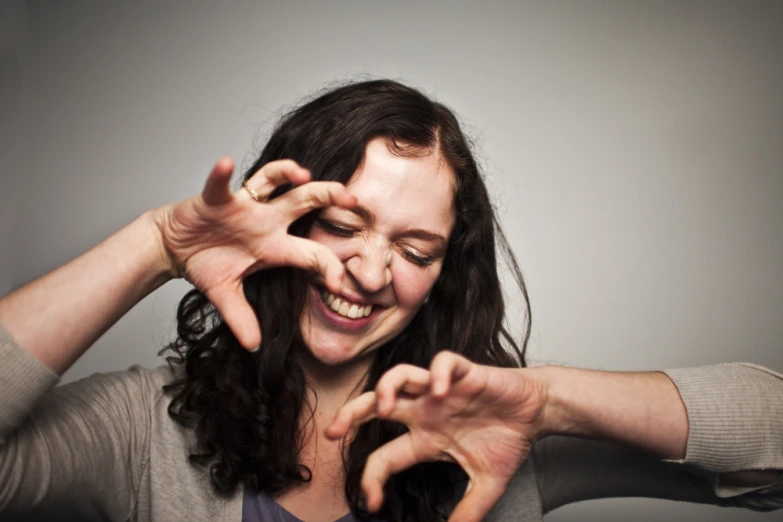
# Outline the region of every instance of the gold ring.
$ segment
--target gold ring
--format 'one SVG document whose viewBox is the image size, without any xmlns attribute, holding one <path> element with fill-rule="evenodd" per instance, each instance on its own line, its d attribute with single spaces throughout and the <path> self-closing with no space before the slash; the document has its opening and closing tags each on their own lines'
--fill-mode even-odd
<svg viewBox="0 0 783 522">
<path fill-rule="evenodd" d="M 261 203 L 265 203 L 267 202 L 267 198 L 261 196 L 251 189 L 247 184 L 248 180 L 244 180 L 242 184 L 242 188 L 247 191 L 248 194 L 256 201 Z"/>
</svg>

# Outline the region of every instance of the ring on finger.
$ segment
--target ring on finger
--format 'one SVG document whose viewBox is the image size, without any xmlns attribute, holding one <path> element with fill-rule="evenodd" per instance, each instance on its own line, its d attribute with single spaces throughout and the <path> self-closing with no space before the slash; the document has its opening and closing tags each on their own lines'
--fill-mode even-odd
<svg viewBox="0 0 783 522">
<path fill-rule="evenodd" d="M 242 188 L 251 196 L 251 198 L 258 202 L 262 203 L 266 203 L 268 200 L 268 198 L 260 195 L 248 186 L 248 180 L 244 180 L 242 184 Z"/>
</svg>

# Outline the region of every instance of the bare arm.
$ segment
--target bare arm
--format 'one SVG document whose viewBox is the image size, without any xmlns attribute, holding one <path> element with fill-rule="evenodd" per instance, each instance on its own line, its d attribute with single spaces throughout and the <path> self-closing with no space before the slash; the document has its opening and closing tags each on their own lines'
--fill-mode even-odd
<svg viewBox="0 0 783 522">
<path fill-rule="evenodd" d="M 0 299 L 0 321 L 17 342 L 57 374 L 62 374 L 106 331 L 140 300 L 170 279 L 172 274 L 161 244 L 160 232 L 154 223 L 152 212 L 148 212 L 89 251 L 55 270 Z"/>
<path fill-rule="evenodd" d="M 644 449 L 661 458 L 672 459 L 682 459 L 685 455 L 688 431 L 688 419 L 685 407 L 675 386 L 665 374 L 657 372 L 610 372 L 551 366 L 531 369 L 549 383 L 549 392 L 544 411 L 544 425 L 541 435 L 556 434 L 605 439 L 631 444 Z"/>
<path fill-rule="evenodd" d="M 679 391 L 670 378 L 662 372 L 609 372 L 560 367 L 541 367 L 533 369 L 548 383 L 549 395 L 544 411 L 544 423 L 542 434 L 556 434 L 615 441 L 634 446 L 662 459 L 681 461 L 686 458 L 689 430 L 688 414 Z M 780 474 L 780 470 L 738 470 L 721 474 L 721 483 L 728 486 L 753 487 L 771 484 Z"/>
</svg>

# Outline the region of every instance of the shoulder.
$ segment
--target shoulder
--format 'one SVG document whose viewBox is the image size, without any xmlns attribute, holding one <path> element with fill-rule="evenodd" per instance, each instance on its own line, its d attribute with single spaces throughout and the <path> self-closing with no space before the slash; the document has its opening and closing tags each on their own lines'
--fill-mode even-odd
<svg viewBox="0 0 783 522">
<path fill-rule="evenodd" d="M 161 366 L 150 370 L 134 364 L 128 370 L 97 373 L 56 388 L 52 391 L 62 399 L 90 403 L 113 410 L 124 408 L 132 410 L 149 411 L 164 398 L 163 387 L 173 381 L 175 376 L 168 366 Z"/>
<path fill-rule="evenodd" d="M 168 415 L 168 407 L 174 394 L 164 391 L 164 386 L 173 382 L 177 376 L 167 365 L 151 369 L 133 366 L 125 370 L 97 373 L 73 382 L 54 388 L 49 396 L 39 403 L 35 416 L 45 424 L 67 426 L 70 433 L 88 430 L 92 432 L 98 429 L 121 445 L 135 447 L 139 455 L 146 455 L 150 444 L 159 439 L 174 437 L 181 440 L 184 433 Z"/>
</svg>

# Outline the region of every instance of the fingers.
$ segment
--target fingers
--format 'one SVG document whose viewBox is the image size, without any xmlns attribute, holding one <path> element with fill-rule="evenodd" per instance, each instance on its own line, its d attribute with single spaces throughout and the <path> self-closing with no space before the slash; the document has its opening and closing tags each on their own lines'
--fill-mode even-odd
<svg viewBox="0 0 783 522">
<path fill-rule="evenodd" d="M 431 381 L 431 393 L 436 397 L 446 397 L 452 384 L 463 378 L 470 370 L 473 364 L 467 359 L 455 353 L 446 351 L 442 351 L 437 354 L 430 365 Z"/>
<path fill-rule="evenodd" d="M 298 187 L 279 199 L 274 204 L 279 205 L 286 219 L 291 222 L 316 209 L 331 206 L 338 206 L 346 208 L 352 207 L 356 202 L 355 197 L 348 192 L 345 186 L 338 182 L 313 182 Z"/>
<path fill-rule="evenodd" d="M 338 439 L 344 437 L 348 432 L 352 426 L 364 423 L 369 421 L 376 417 L 376 393 L 372 392 L 366 392 L 345 404 L 338 412 L 331 424 L 327 427 L 326 436 L 331 439 Z"/>
<path fill-rule="evenodd" d="M 361 483 L 362 489 L 365 495 L 367 508 L 371 513 L 379 510 L 383 502 L 383 486 L 390 476 L 405 470 L 424 460 L 437 460 L 433 457 L 424 456 L 420 458 L 415 454 L 410 432 L 401 436 L 382 446 L 371 454 L 367 460 Z"/>
<path fill-rule="evenodd" d="M 350 401 L 339 410 L 332 423 L 327 429 L 327 436 L 331 438 L 339 438 L 344 436 L 352 426 L 357 426 L 377 417 L 386 418 L 404 423 L 410 410 L 410 403 L 400 404 L 397 398 L 397 394 L 404 393 L 411 395 L 420 395 L 426 393 L 429 387 L 429 372 L 416 366 L 401 364 L 386 372 L 379 381 L 374 392 L 367 392 Z"/>
<path fill-rule="evenodd" d="M 291 183 L 295 185 L 300 185 L 310 180 L 310 174 L 308 170 L 298 165 L 294 160 L 279 160 L 268 163 L 247 180 L 247 185 L 255 194 L 264 199 L 268 198 L 276 188 L 286 183 Z M 249 196 L 246 192 L 242 197 Z"/>
<path fill-rule="evenodd" d="M 482 476 L 470 484 L 465 494 L 461 500 L 457 505 L 449 518 L 447 522 L 481 522 L 502 496 L 505 490 L 505 484 L 501 481 L 494 479 L 489 476 Z"/>
<path fill-rule="evenodd" d="M 229 184 L 234 168 L 233 160 L 229 157 L 223 157 L 214 165 L 208 177 L 202 192 L 202 198 L 207 205 L 216 206 L 230 201 L 231 195 Z"/>
<path fill-rule="evenodd" d="M 237 287 L 220 286 L 206 292 L 206 296 L 218 310 L 241 345 L 250 351 L 256 351 L 261 344 L 261 333 L 258 320 L 244 295 L 240 281 Z"/>
<path fill-rule="evenodd" d="M 267 199 L 276 188 L 286 183 L 302 186 L 280 198 L 286 203 L 283 207 L 288 219 L 292 221 L 311 211 L 322 207 L 334 205 L 344 207 L 352 207 L 355 203 L 355 199 L 347 190 L 344 185 L 338 182 L 321 182 L 307 183 L 311 177 L 308 170 L 300 166 L 294 160 L 278 160 L 267 164 L 250 178 L 246 182 L 248 188 L 260 198 Z M 251 197 L 246 192 L 242 191 L 245 197 Z"/>
<path fill-rule="evenodd" d="M 288 248 L 280 252 L 281 263 L 287 266 L 291 266 L 315 272 L 321 275 L 327 288 L 332 292 L 340 293 L 345 272 L 345 267 L 333 251 L 324 245 L 311 240 L 290 235 L 287 239 Z"/>
<path fill-rule="evenodd" d="M 404 364 L 400 364 L 385 373 L 381 378 L 376 386 L 377 402 L 377 411 L 379 416 L 383 418 L 391 415 L 395 408 L 396 404 L 397 394 L 401 392 L 417 396 L 426 393 L 430 384 L 430 372 L 424 369 L 415 366 Z"/>
</svg>

